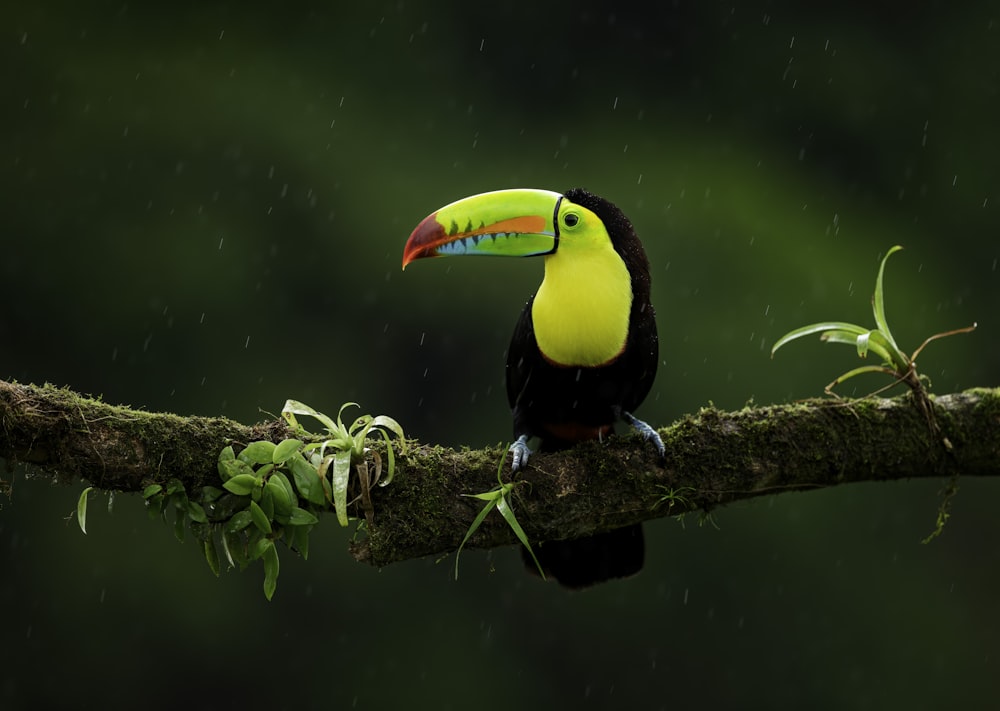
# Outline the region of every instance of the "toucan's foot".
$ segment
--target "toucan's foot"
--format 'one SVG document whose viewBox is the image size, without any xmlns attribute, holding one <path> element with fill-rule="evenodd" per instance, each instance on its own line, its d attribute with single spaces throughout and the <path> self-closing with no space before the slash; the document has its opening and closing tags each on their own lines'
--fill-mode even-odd
<svg viewBox="0 0 1000 711">
<path fill-rule="evenodd" d="M 527 465 L 531 451 L 527 445 L 528 435 L 522 435 L 510 446 L 508 451 L 512 453 L 512 472 L 515 472 Z"/>
<path fill-rule="evenodd" d="M 628 412 L 622 411 L 621 415 L 624 420 L 642 435 L 643 438 L 653 444 L 657 451 L 661 460 L 665 458 L 665 446 L 660 436 L 656 430 L 644 421 L 638 419 Z"/>
</svg>

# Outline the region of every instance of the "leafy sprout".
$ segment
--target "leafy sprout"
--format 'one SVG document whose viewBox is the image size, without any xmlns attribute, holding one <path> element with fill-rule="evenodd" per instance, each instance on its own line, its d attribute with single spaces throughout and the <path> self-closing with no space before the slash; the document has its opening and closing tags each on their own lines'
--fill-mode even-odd
<svg viewBox="0 0 1000 711">
<path fill-rule="evenodd" d="M 866 358 L 869 352 L 881 359 L 881 364 L 861 366 L 845 372 L 825 387 L 825 392 L 833 396 L 832 387 L 863 373 L 882 373 L 892 376 L 895 381 L 888 386 L 901 382 L 908 386 L 918 400 L 918 405 L 927 417 L 933 429 L 937 430 L 924 390 L 916 369 L 916 358 L 930 342 L 944 337 L 974 331 L 976 325 L 935 334 L 926 339 L 910 356 L 899 347 L 890 330 L 885 311 L 883 280 L 886 262 L 890 256 L 903 248 L 897 245 L 889 249 L 881 262 L 872 299 L 873 313 L 876 327 L 872 329 L 853 323 L 834 321 L 814 323 L 788 332 L 775 343 L 771 351 L 772 359 L 779 348 L 796 339 L 818 333 L 824 342 L 854 345 L 860 358 Z"/>
<path fill-rule="evenodd" d="M 525 548 L 531 556 L 543 580 L 545 579 L 544 571 L 534 552 L 524 531 L 518 522 L 507 498 L 511 491 L 524 481 L 503 482 L 501 476 L 506 456 L 500 459 L 497 472 L 498 486 L 490 491 L 477 494 L 461 494 L 465 496 L 481 500 L 486 502 L 469 527 L 456 553 L 455 560 L 455 579 L 458 580 L 459 559 L 462 549 L 482 523 L 493 508 L 497 509 Z"/>
</svg>

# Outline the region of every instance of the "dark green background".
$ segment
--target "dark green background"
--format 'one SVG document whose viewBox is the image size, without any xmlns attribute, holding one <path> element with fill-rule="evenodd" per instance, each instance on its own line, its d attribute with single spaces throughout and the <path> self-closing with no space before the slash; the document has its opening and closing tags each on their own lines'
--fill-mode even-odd
<svg viewBox="0 0 1000 711">
<path fill-rule="evenodd" d="M 1000 12 L 992 2 L 936 5 L 666 3 L 639 11 L 621 3 L 356 3 L 352 5 L 174 3 L 150 10 L 142 4 L 23 2 L 2 9 L 0 377 L 61 384 L 142 408 L 256 421 L 293 396 L 329 413 L 353 399 L 367 412 L 391 414 L 422 441 L 482 447 L 510 437 L 501 364 L 517 312 L 542 277 L 539 261 L 441 260 L 399 271 L 402 246 L 415 223 L 446 202 L 491 188 L 583 186 L 613 200 L 632 218 L 651 258 L 664 364 L 640 416 L 662 425 L 711 402 L 724 409 L 808 397 L 857 361 L 851 349 L 804 342 L 768 359 L 773 341 L 790 328 L 826 318 L 871 323 L 869 300 L 880 256 L 894 243 L 906 245 L 887 269 L 887 309 L 898 339 L 912 350 L 927 334 L 979 321 L 979 331 L 932 345 L 919 362 L 938 392 L 1000 383 L 997 328 L 1000 182 Z M 285 553 L 276 599 L 264 602 L 260 569 L 213 578 L 194 543 L 177 544 L 168 526 L 147 520 L 139 497 L 120 495 L 110 516 L 94 498 L 86 537 L 68 520 L 80 491 L 26 479 L 20 468 L 0 511 L 0 706 L 123 708 L 874 708 L 988 708 L 1000 702 L 1000 532 L 997 482 L 964 479 L 945 536 L 927 547 L 918 542 L 932 529 L 941 481 L 870 485 L 765 499 L 716 511 L 717 527 L 663 519 L 646 525 L 649 563 L 640 577 L 573 595 L 524 575 L 515 549 L 463 555 L 461 580 L 451 580 L 451 559 L 414 561 L 378 571 L 354 564 L 344 552 L 347 536 L 330 519 L 317 529 L 308 563 Z M 844 394 L 877 388 L 875 379 L 849 382 Z"/>
</svg>

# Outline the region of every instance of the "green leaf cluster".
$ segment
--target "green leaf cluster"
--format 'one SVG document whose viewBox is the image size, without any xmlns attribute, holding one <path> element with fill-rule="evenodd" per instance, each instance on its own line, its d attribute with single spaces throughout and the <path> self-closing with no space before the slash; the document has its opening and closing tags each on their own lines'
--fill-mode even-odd
<svg viewBox="0 0 1000 711">
<path fill-rule="evenodd" d="M 214 572 L 219 575 L 219 556 L 214 544 L 217 537 L 230 568 L 239 565 L 242 570 L 253 560 L 263 561 L 265 575 L 264 588 L 265 596 L 270 600 L 275 591 L 279 569 L 279 559 L 275 542 L 281 540 L 308 559 L 309 534 L 319 519 L 307 495 L 310 490 L 292 483 L 293 460 L 301 457 L 302 440 L 288 438 L 277 444 L 269 441 L 251 442 L 237 455 L 231 445 L 223 449 L 218 460 L 218 468 L 224 489 L 235 505 L 225 521 L 217 525 L 217 535 L 204 539 L 206 559 Z"/>
<path fill-rule="evenodd" d="M 310 434 L 298 423 L 298 416 L 309 416 L 324 424 L 323 440 L 303 445 L 300 454 L 314 468 L 323 489 L 322 494 L 325 501 L 332 501 L 338 520 L 342 526 L 348 526 L 347 493 L 352 464 L 357 471 L 361 483 L 362 497 L 366 497 L 372 486 L 378 483 L 381 487 L 391 483 L 395 470 L 395 458 L 390 433 L 397 435 L 401 452 L 405 452 L 405 438 L 401 426 L 392 417 L 364 415 L 357 417 L 350 426 L 345 426 L 342 419 L 344 410 L 350 407 L 357 407 L 357 403 L 347 403 L 342 406 L 335 420 L 298 401 L 287 400 L 281 414 L 290 427 L 303 435 Z M 380 481 L 383 467 L 380 455 L 372 450 L 375 472 L 369 472 L 365 456 L 369 451 L 364 444 L 371 433 L 379 434 L 385 439 L 388 459 L 386 477 Z M 311 478 L 306 476 L 304 467 L 297 463 L 303 477 L 310 478 L 314 498 L 309 500 L 318 503 L 320 494 Z M 366 501 L 366 511 L 370 512 L 370 502 Z"/>
<path fill-rule="evenodd" d="M 872 329 L 856 324 L 837 321 L 818 322 L 792 330 L 777 340 L 771 351 L 771 357 L 784 345 L 799 338 L 818 333 L 824 342 L 854 345 L 860 358 L 865 358 L 871 352 L 881 360 L 881 365 L 867 365 L 848 370 L 825 387 L 827 394 L 832 394 L 832 388 L 851 378 L 864 373 L 883 373 L 893 376 L 895 380 L 905 382 L 916 394 L 919 389 L 919 380 L 916 374 L 916 358 L 931 341 L 948 336 L 973 331 L 977 325 L 931 335 L 911 355 L 907 355 L 898 345 L 890 330 L 885 313 L 884 290 L 883 284 L 885 265 L 891 255 L 903 248 L 898 244 L 889 249 L 881 261 L 872 298 L 873 313 L 876 326 Z"/>
<path fill-rule="evenodd" d="M 142 493 L 152 517 L 166 519 L 172 510 L 175 536 L 182 542 L 188 527 L 200 542 L 208 565 L 218 577 L 224 560 L 229 568 L 245 569 L 252 561 L 261 560 L 264 567 L 264 594 L 269 601 L 274 595 L 280 568 L 277 543 L 282 543 L 308 559 L 310 533 L 319 520 L 319 514 L 333 508 L 341 525 L 348 526 L 348 492 L 352 472 L 356 473 L 362 507 L 369 519 L 372 515 L 370 488 L 390 483 L 395 473 L 395 445 L 405 452 L 404 432 L 393 417 L 362 415 L 347 427 L 343 424 L 342 413 L 355 402 L 342 406 L 335 421 L 299 401 L 288 400 L 281 414 L 297 436 L 276 443 L 266 440 L 250 442 L 238 452 L 231 444 L 221 450 L 217 463 L 221 486 L 205 486 L 192 496 L 178 479 L 148 485 Z M 383 467 L 381 455 L 365 446 L 368 437 L 378 432 L 387 441 L 386 477 L 382 478 Z M 92 489 L 85 489 L 78 500 L 77 519 L 82 531 L 86 533 L 87 501 Z M 298 423 L 297 416 L 312 416 L 324 425 L 324 433 L 314 436 Z M 397 435 L 394 444 L 389 434 Z"/>
</svg>

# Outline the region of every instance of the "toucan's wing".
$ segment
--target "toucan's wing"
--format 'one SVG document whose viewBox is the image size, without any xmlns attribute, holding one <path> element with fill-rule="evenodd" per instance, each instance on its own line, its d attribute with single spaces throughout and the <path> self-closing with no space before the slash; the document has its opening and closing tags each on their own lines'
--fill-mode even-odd
<svg viewBox="0 0 1000 711">
<path fill-rule="evenodd" d="M 630 329 L 627 346 L 622 356 L 622 367 L 627 376 L 621 380 L 626 384 L 623 390 L 621 404 L 624 411 L 630 412 L 639 407 L 651 389 L 656 376 L 659 359 L 658 336 L 653 305 L 647 301 L 641 304 L 634 303 L 630 320 Z"/>
<path fill-rule="evenodd" d="M 522 398 L 533 373 L 536 361 L 540 358 L 540 353 L 534 333 L 531 312 L 534 296 L 532 296 L 525 305 L 516 324 L 507 353 L 506 374 L 506 384 L 508 401 L 513 414 L 513 434 L 515 439 L 523 435 L 534 435 L 538 433 L 531 432 L 526 420 L 525 403 L 522 405 Z"/>
</svg>

